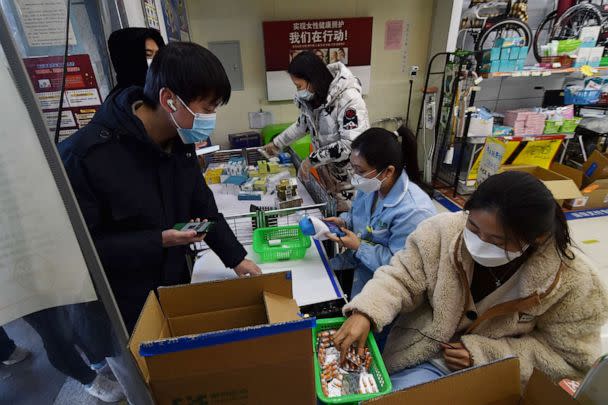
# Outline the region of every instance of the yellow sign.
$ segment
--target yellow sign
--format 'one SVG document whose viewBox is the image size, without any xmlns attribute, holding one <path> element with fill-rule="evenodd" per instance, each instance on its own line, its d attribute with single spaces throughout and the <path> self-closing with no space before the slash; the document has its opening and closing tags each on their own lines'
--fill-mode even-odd
<svg viewBox="0 0 608 405">
<path fill-rule="evenodd" d="M 532 165 L 541 167 L 545 169 L 549 169 L 550 165 L 558 150 L 562 142 L 562 139 L 555 139 L 551 140 L 547 140 L 529 141 L 513 162 L 514 165 Z"/>
<path fill-rule="evenodd" d="M 521 141 L 512 141 L 504 142 L 497 138 L 487 138 L 484 147 L 477 157 L 469 173 L 467 180 L 473 181 L 477 179 L 477 177 L 484 152 L 486 149 L 488 141 L 492 143 L 498 143 L 503 145 L 505 150 L 501 160 L 501 164 L 504 164 L 507 159 L 509 158 L 519 145 Z"/>
</svg>

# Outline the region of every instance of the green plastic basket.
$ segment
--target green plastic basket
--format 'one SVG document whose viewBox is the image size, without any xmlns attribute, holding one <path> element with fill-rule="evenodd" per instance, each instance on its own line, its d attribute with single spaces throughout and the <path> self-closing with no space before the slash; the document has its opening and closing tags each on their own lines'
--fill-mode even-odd
<svg viewBox="0 0 608 405">
<path fill-rule="evenodd" d="M 366 342 L 372 356 L 372 362 L 369 372 L 374 376 L 379 392 L 371 394 L 357 394 L 334 397 L 328 397 L 323 393 L 321 385 L 321 369 L 317 355 L 316 340 L 318 332 L 330 329 L 337 329 L 345 322 L 346 318 L 342 317 L 337 318 L 317 319 L 316 326 L 312 332 L 312 339 L 313 349 L 315 353 L 314 360 L 316 390 L 317 396 L 321 402 L 329 404 L 345 404 L 356 403 L 367 400 L 390 393 L 392 390 L 392 384 L 374 337 L 370 331 Z"/>
<path fill-rule="evenodd" d="M 298 224 L 297 225 L 284 226 L 263 228 L 255 229 L 253 233 L 253 250 L 258 253 L 262 262 L 274 262 L 284 260 L 296 260 L 304 257 L 307 250 L 311 245 L 310 237 L 303 234 Z M 268 240 L 279 240 L 282 242 L 277 246 L 269 246 Z"/>
</svg>

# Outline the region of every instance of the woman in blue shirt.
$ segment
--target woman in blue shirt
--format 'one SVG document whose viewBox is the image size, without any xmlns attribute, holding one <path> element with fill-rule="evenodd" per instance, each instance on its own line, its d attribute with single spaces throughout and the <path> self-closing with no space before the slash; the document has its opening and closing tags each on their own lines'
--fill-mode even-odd
<svg viewBox="0 0 608 405">
<path fill-rule="evenodd" d="M 346 235 L 340 238 L 332 234 L 330 238 L 348 250 L 330 260 L 333 270 L 355 269 L 351 297 L 356 296 L 373 276 L 376 269 L 387 264 L 395 253 L 404 248 L 406 238 L 415 230 L 419 223 L 436 214 L 436 209 L 428 195 L 417 184 L 420 178 L 417 162 L 416 141 L 410 130 L 401 126 L 398 131 L 404 142 L 405 157 L 403 156 L 402 147 L 394 133 L 382 128 L 370 128 L 357 137 L 352 143 L 352 150 L 350 161 L 354 171 L 351 181 L 357 192 L 350 211 L 325 220 L 333 222 L 342 228 Z"/>
</svg>

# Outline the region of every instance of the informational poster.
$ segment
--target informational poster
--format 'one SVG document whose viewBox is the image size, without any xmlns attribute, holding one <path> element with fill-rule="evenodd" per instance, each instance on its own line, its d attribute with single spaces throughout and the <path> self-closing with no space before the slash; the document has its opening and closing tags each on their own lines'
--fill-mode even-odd
<svg viewBox="0 0 608 405">
<path fill-rule="evenodd" d="M 0 139 L 6 140 L 0 150 L 0 246 L 0 326 L 28 314 L 52 307 L 96 300 L 96 296 L 81 249 L 61 197 L 28 113 L 11 75 L 4 54 L 0 49 L 0 117 Z"/>
<path fill-rule="evenodd" d="M 89 123 L 102 102 L 98 85 L 89 56 L 85 54 L 68 56 L 66 81 L 62 113 L 60 139 L 67 137 Z M 45 57 L 24 58 L 24 63 L 45 117 L 50 131 L 54 132 L 56 126 L 63 71 L 63 56 L 49 56 Z"/>
<path fill-rule="evenodd" d="M 348 66 L 353 73 L 361 80 L 364 94 L 368 94 L 371 74 L 371 48 L 373 21 L 372 17 L 355 18 L 317 19 L 305 20 L 271 21 L 263 23 L 265 57 L 268 95 L 268 100 L 288 100 L 293 98 L 294 92 L 294 87 L 287 73 L 288 65 L 297 54 L 305 50 L 312 51 L 326 64 L 341 62 Z"/>
<path fill-rule="evenodd" d="M 190 36 L 186 5 L 186 0 L 161 0 L 161 4 L 164 18 L 167 35 L 169 41 L 190 41 Z"/>
<path fill-rule="evenodd" d="M 160 25 L 158 15 L 158 11 L 156 7 L 156 3 L 155 0 L 143 0 L 144 9 L 144 13 L 147 27 L 155 29 L 160 30 Z"/>
<path fill-rule="evenodd" d="M 384 50 L 398 50 L 401 48 L 404 29 L 404 20 L 390 20 L 386 22 L 385 31 Z"/>
<path fill-rule="evenodd" d="M 67 10 L 65 0 L 16 0 L 15 3 L 19 11 L 19 17 L 29 45 L 31 47 L 39 47 L 65 45 L 66 24 Z M 76 39 L 72 28 L 70 25 L 69 38 L 69 45 L 76 45 Z"/>
<path fill-rule="evenodd" d="M 551 139 L 549 140 L 529 141 L 524 148 L 513 161 L 513 165 L 532 165 L 541 167 L 548 170 L 562 142 L 562 139 Z"/>
<path fill-rule="evenodd" d="M 521 142 L 519 141 L 514 141 L 502 142 L 501 140 L 497 140 L 504 144 L 504 148 L 505 150 L 502 156 L 500 163 L 501 165 L 505 163 L 517 148 Z M 481 162 L 486 148 L 484 144 L 484 147 L 477 157 L 474 163 L 469 172 L 467 180 L 472 181 L 476 180 L 477 178 Z M 486 145 L 489 139 L 492 142 L 498 139 L 492 138 L 486 138 Z"/>
</svg>

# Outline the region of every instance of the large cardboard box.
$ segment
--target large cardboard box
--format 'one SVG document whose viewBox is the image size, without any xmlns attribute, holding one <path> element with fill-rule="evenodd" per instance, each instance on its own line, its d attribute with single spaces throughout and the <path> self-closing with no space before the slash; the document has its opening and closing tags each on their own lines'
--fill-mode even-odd
<svg viewBox="0 0 608 405">
<path fill-rule="evenodd" d="M 285 403 L 310 405 L 315 401 L 313 354 L 311 343 L 311 330 L 315 324 L 315 319 L 303 319 L 292 296 L 291 272 L 284 272 L 254 277 L 180 286 L 158 288 L 158 299 L 152 291 L 143 308 L 129 344 L 130 349 L 158 404 L 266 404 Z"/>
<path fill-rule="evenodd" d="M 467 405 L 570 405 L 575 405 L 579 403 L 559 386 L 551 382 L 544 374 L 535 370 L 526 387 L 525 392 L 521 394 L 519 362 L 517 358 L 509 358 L 492 363 L 472 368 L 423 384 L 365 402 L 374 405 L 430 405 L 434 404 Z"/>
<path fill-rule="evenodd" d="M 528 166 L 506 165 L 501 167 L 501 171 L 523 171 L 531 174 L 543 182 L 552 193 L 555 199 L 561 205 L 567 200 L 576 199 L 582 197 L 582 195 L 579 189 L 572 179 L 562 174 L 557 173 L 553 171 L 536 166 Z"/>
<path fill-rule="evenodd" d="M 553 163 L 550 169 L 572 179 L 581 190 L 581 197 L 564 201 L 564 207 L 575 210 L 584 209 L 595 209 L 608 207 L 608 172 L 605 179 L 597 176 L 602 173 L 602 169 L 598 169 L 599 171 L 594 172 L 595 176 L 595 180 L 585 175 L 584 170 L 579 170 L 557 163 Z M 596 162 L 600 161 L 600 156 L 595 156 Z M 586 165 L 590 168 L 589 160 Z M 599 165 L 594 165 L 594 167 L 599 167 Z M 604 170 L 608 170 L 607 165 Z"/>
</svg>

